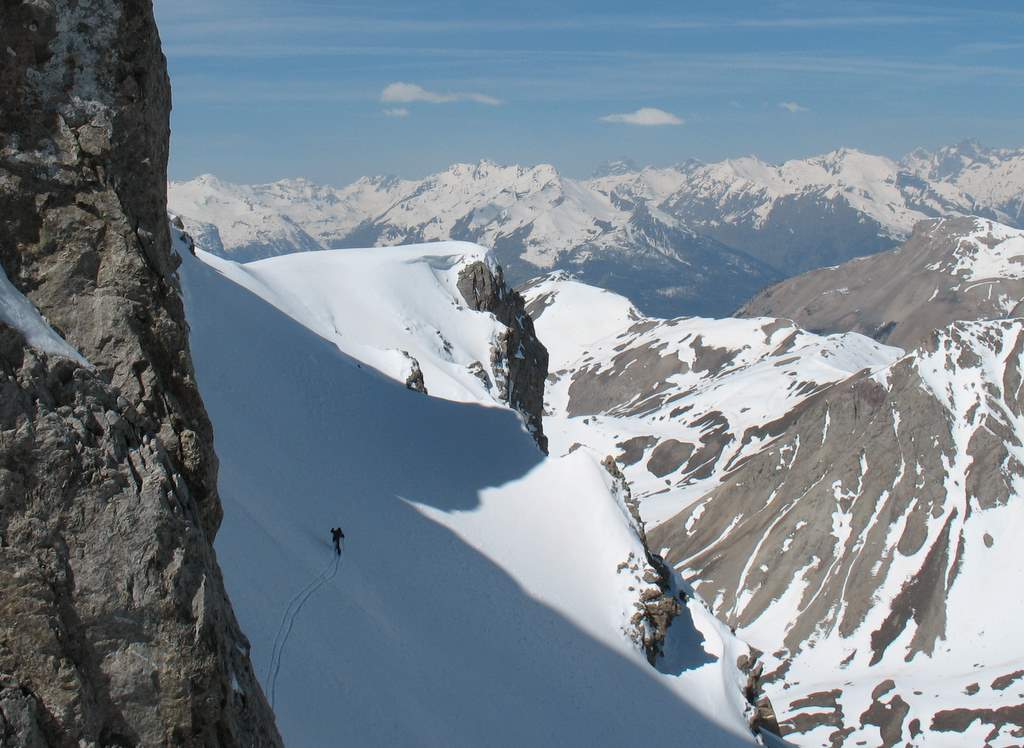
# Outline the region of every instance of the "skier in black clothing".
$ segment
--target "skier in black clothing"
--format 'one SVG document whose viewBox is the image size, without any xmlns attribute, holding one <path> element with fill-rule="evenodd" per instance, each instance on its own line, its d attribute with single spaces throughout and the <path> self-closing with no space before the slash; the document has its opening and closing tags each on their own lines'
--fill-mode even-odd
<svg viewBox="0 0 1024 748">
<path fill-rule="evenodd" d="M 332 528 L 331 533 L 334 546 L 337 555 L 341 556 L 341 541 L 345 538 L 344 534 L 340 528 Z"/>
</svg>

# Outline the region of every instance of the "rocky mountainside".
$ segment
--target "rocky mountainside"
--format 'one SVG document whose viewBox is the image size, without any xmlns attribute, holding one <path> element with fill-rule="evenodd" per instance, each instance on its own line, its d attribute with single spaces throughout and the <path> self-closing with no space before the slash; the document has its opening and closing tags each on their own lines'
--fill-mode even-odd
<svg viewBox="0 0 1024 748">
<path fill-rule="evenodd" d="M 545 423 L 553 454 L 562 454 L 583 446 L 614 457 L 630 483 L 644 520 L 653 525 L 665 520 L 714 487 L 738 464 L 759 451 L 780 431 L 780 422 L 810 396 L 860 371 L 887 366 L 903 352 L 856 334 L 821 336 L 807 332 L 788 320 L 773 318 L 741 319 L 678 318 L 666 320 L 642 316 L 626 298 L 556 274 L 525 286 L 526 306 L 550 352 Z"/>
<path fill-rule="evenodd" d="M 633 486 L 650 545 L 687 579 L 721 619 L 763 656 L 758 681 L 770 699 L 785 737 L 797 745 L 1017 746 L 1024 737 L 1024 652 L 1014 631 L 1023 603 L 1014 586 L 1024 561 L 1014 539 L 1024 519 L 1021 492 L 1024 464 L 1021 375 L 1024 327 L 1013 315 L 1020 289 L 1020 231 L 982 218 L 928 221 L 897 251 L 807 275 L 836 281 L 805 294 L 824 310 L 839 295 L 852 318 L 832 330 L 877 329 L 854 322 L 880 304 L 893 338 L 913 349 L 908 354 L 850 331 L 820 336 L 779 318 L 657 320 L 643 317 L 625 300 L 556 275 L 523 289 L 541 337 L 552 357 L 545 423 L 553 455 L 588 448 L 612 454 Z M 800 279 L 795 279 L 778 297 L 800 303 Z M 957 303 L 928 307 L 944 295 Z"/>
<path fill-rule="evenodd" d="M 692 580 L 716 613 L 754 646 L 772 651 L 764 678 L 785 734 L 800 744 L 860 745 L 1019 745 L 1024 733 L 1022 680 L 1024 657 L 1017 626 L 1024 609 L 1015 581 L 1024 568 L 1018 536 L 1024 517 L 1020 491 L 1024 470 L 1022 378 L 1024 327 L 1019 320 L 958 322 L 931 335 L 925 345 L 880 372 L 861 374 L 836 384 L 796 408 L 780 426 L 781 434 L 768 448 L 737 466 L 716 489 L 649 533 L 654 546 L 668 549 L 667 559 Z"/>
<path fill-rule="evenodd" d="M 89 2 L 5 2 L 0 41 L 7 54 L 0 77 L 0 346 L 0 638 L 0 743 L 7 745 L 278 745 L 275 721 L 252 672 L 247 641 L 235 619 L 211 545 L 222 518 L 211 426 L 195 382 L 166 215 L 169 83 L 149 0 L 100 0 Z"/>
<path fill-rule="evenodd" d="M 299 179 L 252 186 L 229 184 L 209 175 L 170 185 L 171 208 L 182 215 L 198 244 L 214 253 L 242 261 L 309 249 L 356 247 L 454 239 L 476 242 L 491 247 L 514 285 L 552 269 L 570 270 L 582 281 L 628 295 L 646 315 L 669 317 L 685 314 L 724 315 L 775 279 L 895 247 L 909 236 L 918 220 L 943 216 L 977 215 L 1020 226 L 1020 203 L 1024 198 L 1024 160 L 1019 152 L 964 144 L 931 154 L 919 150 L 901 162 L 848 149 L 774 166 L 752 157 L 707 164 L 691 161 L 668 168 L 639 168 L 627 161 L 609 162 L 587 180 L 568 179 L 551 166 L 501 166 L 488 161 L 456 165 L 419 181 L 385 177 L 364 178 L 339 189 Z"/>
<path fill-rule="evenodd" d="M 988 220 L 973 218 L 931 220 L 918 224 L 911 238 L 898 249 L 798 276 L 767 289 L 746 304 L 737 314 L 748 317 L 775 316 L 791 319 L 807 329 L 827 333 L 853 330 L 887 343 L 907 348 L 917 345 L 933 331 L 956 321 L 1019 316 L 1024 292 L 1024 231 Z"/>
</svg>

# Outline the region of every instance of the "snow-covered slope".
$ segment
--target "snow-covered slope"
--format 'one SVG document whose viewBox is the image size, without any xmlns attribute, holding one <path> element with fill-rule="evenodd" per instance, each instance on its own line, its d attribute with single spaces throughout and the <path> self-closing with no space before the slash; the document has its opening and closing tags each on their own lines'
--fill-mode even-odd
<svg viewBox="0 0 1024 748">
<path fill-rule="evenodd" d="M 772 446 L 733 471 L 721 486 L 651 533 L 654 545 L 670 547 L 669 557 L 696 585 L 715 610 L 753 644 L 771 651 L 777 665 L 765 677 L 784 731 L 799 745 L 1019 746 L 1024 728 L 1024 648 L 1018 636 L 1024 601 L 1018 590 L 1024 559 L 1019 540 L 1024 523 L 1024 427 L 1021 383 L 1024 324 L 1019 320 L 959 322 L 933 334 L 926 345 L 880 372 L 855 376 L 806 401 Z"/>
<path fill-rule="evenodd" d="M 550 355 L 546 427 L 552 454 L 565 454 L 580 444 L 615 457 L 630 481 L 645 522 L 659 524 L 719 484 L 723 475 L 761 448 L 781 430 L 783 419 L 810 395 L 861 370 L 886 366 L 903 352 L 856 334 L 819 336 L 804 331 L 787 320 L 682 318 L 666 320 L 643 317 L 624 297 L 555 274 L 524 289 L 530 311 Z"/>
<path fill-rule="evenodd" d="M 328 745 L 341 738 L 358 745 L 579 745 L 687 741 L 710 746 L 750 744 L 737 659 L 746 649 L 692 597 L 671 626 L 656 670 L 633 641 L 642 597 L 660 595 L 620 486 L 588 450 L 546 459 L 526 434 L 518 417 L 467 379 L 461 363 L 479 354 L 497 322 L 462 305 L 450 281 L 460 264 L 480 256 L 478 249 L 450 244 L 362 253 L 330 252 L 280 258 L 245 266 L 183 251 L 182 277 L 199 385 L 215 426 L 225 518 L 216 544 L 226 582 L 289 745 Z M 424 396 L 405 387 L 396 349 L 416 351 L 430 390 L 451 399 Z M 334 559 L 327 529 L 340 524 L 346 532 L 344 556 Z"/>
<path fill-rule="evenodd" d="M 916 227 L 913 236 L 898 249 L 798 276 L 765 290 L 745 305 L 737 314 L 752 317 L 767 315 L 788 318 L 809 329 L 826 332 L 855 331 L 907 348 L 917 345 L 933 331 L 957 320 L 989 319 L 1020 316 L 1024 294 L 1024 231 L 989 220 L 973 218 L 927 220 Z"/>
<path fill-rule="evenodd" d="M 239 264 L 201 252 L 202 260 L 338 347 L 342 351 L 399 382 L 406 382 L 416 368 L 422 373 L 424 384 L 431 395 L 460 402 L 499 404 L 496 393 L 489 384 L 501 375 L 483 364 L 490 361 L 490 349 L 502 328 L 493 315 L 468 313 L 456 288 L 460 272 L 475 262 L 487 261 L 487 251 L 476 245 L 452 242 L 381 249 L 320 251 Z"/>
</svg>

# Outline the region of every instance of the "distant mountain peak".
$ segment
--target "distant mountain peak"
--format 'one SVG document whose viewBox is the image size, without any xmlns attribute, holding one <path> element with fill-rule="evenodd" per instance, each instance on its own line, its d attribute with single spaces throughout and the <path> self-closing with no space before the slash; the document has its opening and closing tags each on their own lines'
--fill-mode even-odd
<svg viewBox="0 0 1024 748">
<path fill-rule="evenodd" d="M 213 187 L 217 187 L 226 184 L 217 176 L 211 173 L 205 173 L 196 177 L 193 181 L 196 183 Z"/>
<path fill-rule="evenodd" d="M 595 179 L 610 176 L 622 176 L 640 171 L 640 167 L 632 160 L 627 158 L 620 158 L 606 161 L 598 165 L 590 176 Z"/>
</svg>

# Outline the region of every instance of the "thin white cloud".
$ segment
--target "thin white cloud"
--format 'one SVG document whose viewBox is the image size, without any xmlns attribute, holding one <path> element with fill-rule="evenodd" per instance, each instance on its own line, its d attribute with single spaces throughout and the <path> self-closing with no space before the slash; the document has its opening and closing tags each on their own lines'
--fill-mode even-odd
<svg viewBox="0 0 1024 748">
<path fill-rule="evenodd" d="M 849 15 L 794 16 L 736 19 L 728 14 L 681 18 L 666 16 L 588 14 L 584 17 L 559 15 L 529 19 L 501 16 L 473 19 L 382 18 L 373 14 L 356 14 L 345 8 L 331 13 L 266 13 L 251 3 L 224 1 L 212 4 L 207 0 L 156 0 L 155 5 L 162 28 L 189 35 L 206 34 L 219 37 L 230 34 L 245 35 L 256 33 L 332 34 L 347 33 L 384 35 L 393 34 L 506 33 L 510 31 L 558 31 L 601 32 L 611 29 L 657 30 L 662 29 L 692 30 L 696 31 L 741 28 L 790 30 L 856 27 L 942 25 L 962 24 L 967 19 L 998 19 L 1007 15 L 998 12 L 964 9 L 942 14 L 928 12 Z"/>
<path fill-rule="evenodd" d="M 500 99 L 480 93 L 470 92 L 441 93 L 428 90 L 419 85 L 405 82 L 394 82 L 384 88 L 380 97 L 381 101 L 387 103 L 410 103 L 423 102 L 435 104 L 468 101 L 491 106 L 498 106 L 502 103 Z"/>
<path fill-rule="evenodd" d="M 979 42 L 956 45 L 953 52 L 964 54 L 987 54 L 1020 49 L 1024 49 L 1024 42 Z"/>
<path fill-rule="evenodd" d="M 685 121 L 681 118 L 669 112 L 654 107 L 644 107 L 632 112 L 605 115 L 599 119 L 604 122 L 628 124 L 642 126 L 684 125 Z"/>
<path fill-rule="evenodd" d="M 779 107 L 793 113 L 807 112 L 810 109 L 793 101 L 785 101 L 779 103 Z"/>
<path fill-rule="evenodd" d="M 408 117 L 410 113 L 408 109 L 404 107 L 396 107 L 394 108 L 387 108 L 383 110 L 383 114 L 388 117 L 397 118 L 404 118 Z"/>
</svg>

